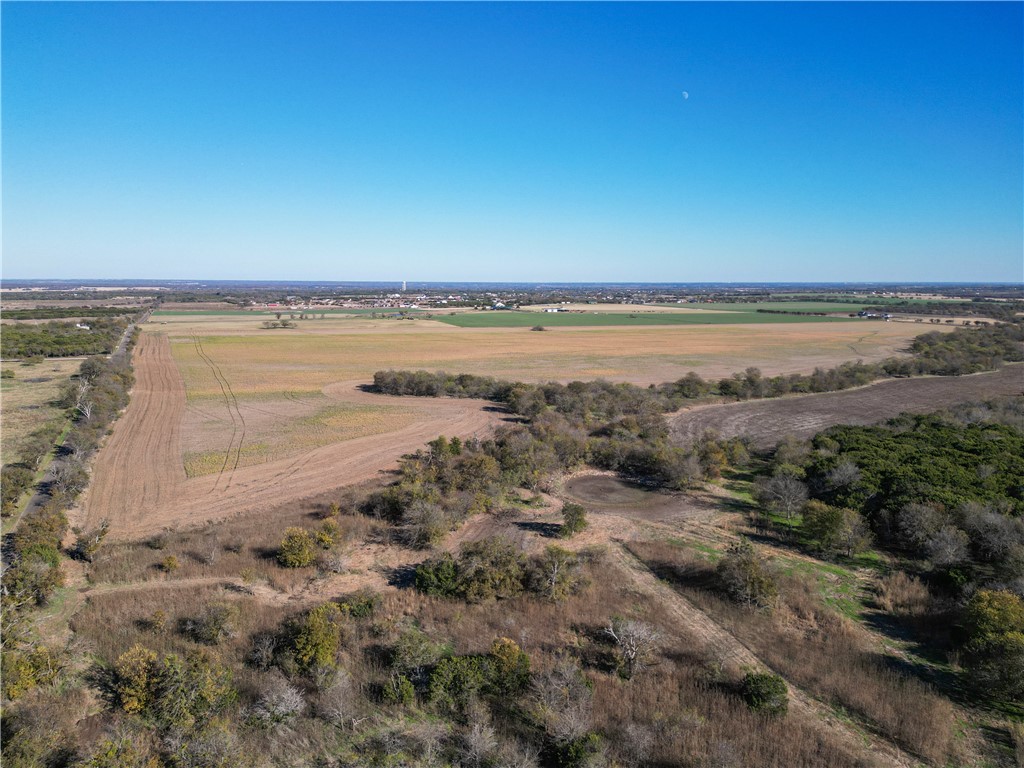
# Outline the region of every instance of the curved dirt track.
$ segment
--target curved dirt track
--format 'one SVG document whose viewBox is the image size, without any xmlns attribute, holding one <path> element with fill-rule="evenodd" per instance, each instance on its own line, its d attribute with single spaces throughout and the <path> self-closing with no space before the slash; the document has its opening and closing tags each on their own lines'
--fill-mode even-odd
<svg viewBox="0 0 1024 768">
<path fill-rule="evenodd" d="M 839 392 L 785 397 L 781 398 L 701 406 L 679 412 L 669 419 L 673 439 L 679 444 L 690 444 L 708 429 L 714 429 L 723 438 L 746 436 L 756 448 L 771 447 L 787 435 L 805 439 L 828 427 L 839 424 L 870 425 L 896 416 L 903 412 L 926 413 L 967 401 L 982 400 L 1002 395 L 1014 395 L 1024 393 L 1024 364 L 1005 365 L 1000 371 L 957 377 L 933 377 L 886 380 L 860 388 Z"/>
<path fill-rule="evenodd" d="M 484 435 L 501 420 L 501 414 L 492 404 L 477 400 L 403 398 L 401 403 L 417 409 L 417 422 L 396 431 L 327 445 L 301 455 L 217 474 L 186 479 L 182 463 L 180 426 L 185 410 L 185 390 L 166 337 L 144 334 L 135 353 L 137 383 L 129 406 L 95 463 L 91 487 L 82 503 L 80 526 L 94 526 L 104 517 L 109 521 L 111 539 L 137 539 L 170 527 L 190 526 L 248 512 L 263 511 L 372 478 L 396 466 L 399 458 L 441 434 L 464 437 Z M 395 398 L 359 391 L 355 383 L 345 382 L 325 388 L 330 397 L 347 402 L 393 403 Z"/>
</svg>

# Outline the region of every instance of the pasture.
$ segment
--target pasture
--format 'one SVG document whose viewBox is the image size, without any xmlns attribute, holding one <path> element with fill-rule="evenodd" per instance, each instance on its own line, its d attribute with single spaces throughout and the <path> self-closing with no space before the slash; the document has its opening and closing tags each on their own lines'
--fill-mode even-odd
<svg viewBox="0 0 1024 768">
<path fill-rule="evenodd" d="M 79 369 L 82 360 L 53 358 L 32 366 L 5 363 L 4 368 L 14 371 L 14 378 L 0 379 L 0 397 L 2 401 L 0 412 L 2 419 L 2 460 L 4 464 L 17 460 L 22 440 L 32 432 L 47 422 L 64 418 L 63 409 L 53 404 L 60 395 L 61 389 Z"/>
</svg>

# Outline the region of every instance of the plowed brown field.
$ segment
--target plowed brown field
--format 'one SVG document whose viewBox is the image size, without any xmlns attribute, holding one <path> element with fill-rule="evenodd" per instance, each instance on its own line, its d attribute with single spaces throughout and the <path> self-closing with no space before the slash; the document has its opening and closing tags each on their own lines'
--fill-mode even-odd
<svg viewBox="0 0 1024 768">
<path fill-rule="evenodd" d="M 722 438 L 747 437 L 756 448 L 770 447 L 787 435 L 807 438 L 828 427 L 839 424 L 870 425 L 896 416 L 903 412 L 926 413 L 959 403 L 1024 393 L 1024 364 L 1009 365 L 998 371 L 959 377 L 935 377 L 889 380 L 847 391 L 694 407 L 680 412 L 669 420 L 673 437 L 679 444 L 690 444 L 707 429 L 716 430 Z"/>
<path fill-rule="evenodd" d="M 180 428 L 185 411 L 185 389 L 165 336 L 143 334 L 135 353 L 136 386 L 129 406 L 98 455 L 90 487 L 77 514 L 79 525 L 90 527 L 107 518 L 112 539 L 140 538 L 168 527 L 188 526 L 257 510 L 267 510 L 373 477 L 396 466 L 399 458 L 440 434 L 464 436 L 483 434 L 501 419 L 501 413 L 484 401 L 406 398 L 402 403 L 416 410 L 414 423 L 394 431 L 327 445 L 303 454 L 255 466 L 234 468 L 232 463 L 216 474 L 187 479 L 182 464 Z M 358 391 L 356 382 L 341 382 L 325 388 L 325 394 L 340 401 L 355 403 L 392 403 L 395 399 Z"/>
</svg>

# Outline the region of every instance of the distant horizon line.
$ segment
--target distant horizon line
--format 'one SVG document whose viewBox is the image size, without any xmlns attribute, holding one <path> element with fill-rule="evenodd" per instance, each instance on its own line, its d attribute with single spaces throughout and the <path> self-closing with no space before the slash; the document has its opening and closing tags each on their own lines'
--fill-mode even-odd
<svg viewBox="0 0 1024 768">
<path fill-rule="evenodd" d="M 179 285 L 204 285 L 211 284 L 234 285 L 307 285 L 368 286 L 412 285 L 523 286 L 552 287 L 574 286 L 651 287 L 732 286 L 750 287 L 771 286 L 847 286 L 907 286 L 914 287 L 937 286 L 1024 286 L 1024 281 L 988 280 L 777 280 L 768 281 L 748 280 L 654 281 L 633 280 L 577 281 L 555 280 L 412 280 L 405 279 L 339 280 L 216 278 L 121 278 L 70 277 L 66 278 L 0 278 L 0 288 L 6 284 L 25 285 L 57 284 L 68 285 L 73 283 L 117 286 L 134 285 L 141 287 L 153 287 L 170 284 Z"/>
</svg>

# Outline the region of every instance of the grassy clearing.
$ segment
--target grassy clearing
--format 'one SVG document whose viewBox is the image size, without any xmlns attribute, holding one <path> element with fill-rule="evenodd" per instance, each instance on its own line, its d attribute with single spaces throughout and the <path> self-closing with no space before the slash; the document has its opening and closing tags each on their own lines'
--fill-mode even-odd
<svg viewBox="0 0 1024 768">
<path fill-rule="evenodd" d="M 63 410 L 54 404 L 62 388 L 81 365 L 81 360 L 52 359 L 32 366 L 5 364 L 3 368 L 15 371 L 15 379 L 0 379 L 0 398 L 2 402 L 0 429 L 2 436 L 0 447 L 3 463 L 16 462 L 21 442 L 27 435 L 48 421 L 64 420 Z"/>
<path fill-rule="evenodd" d="M 447 315 L 435 315 L 433 319 L 462 328 L 494 328 L 531 327 L 539 324 L 546 327 L 679 325 L 823 322 L 844 322 L 850 318 L 807 317 L 792 315 L 773 315 L 748 311 L 726 311 L 678 313 L 654 312 L 644 313 L 639 309 L 636 314 L 591 312 L 583 313 L 547 313 L 506 311 L 470 312 Z M 732 305 L 720 305 L 725 309 Z"/>
</svg>

